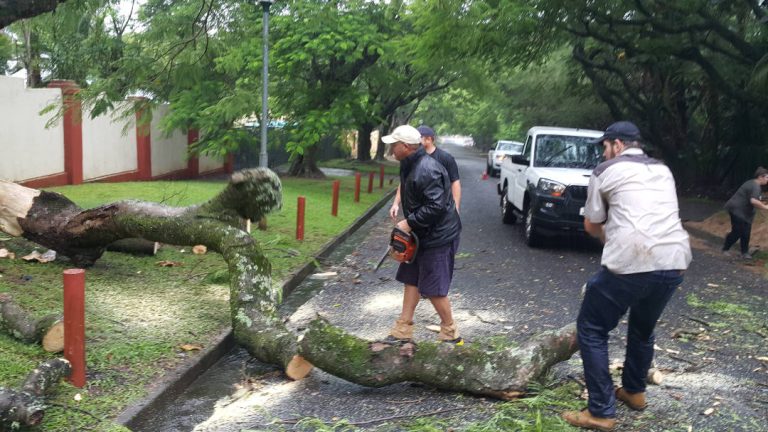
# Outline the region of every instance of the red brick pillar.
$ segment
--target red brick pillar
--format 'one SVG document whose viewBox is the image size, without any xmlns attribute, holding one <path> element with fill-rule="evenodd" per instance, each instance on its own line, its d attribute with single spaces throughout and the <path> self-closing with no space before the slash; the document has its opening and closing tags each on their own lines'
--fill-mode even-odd
<svg viewBox="0 0 768 432">
<path fill-rule="evenodd" d="M 234 170 L 234 155 L 233 153 L 229 153 L 225 156 L 224 165 L 224 171 L 229 174 L 232 174 Z"/>
<path fill-rule="evenodd" d="M 151 139 L 151 122 L 147 112 L 149 108 L 145 97 L 136 97 L 131 99 L 135 105 L 136 117 L 136 134 L 137 156 L 137 180 L 151 180 L 152 176 Z"/>
<path fill-rule="evenodd" d="M 187 171 L 188 169 L 188 178 L 194 178 L 198 177 L 199 173 L 199 158 L 197 153 L 189 152 Z M 193 146 L 197 142 L 199 138 L 199 131 L 193 128 L 189 128 L 187 134 L 188 148 Z"/>
<path fill-rule="evenodd" d="M 54 88 L 60 88 L 62 92 L 64 113 L 63 115 L 64 161 L 64 169 L 67 174 L 67 178 L 68 184 L 82 184 L 83 180 L 83 154 L 82 131 L 82 107 L 81 102 L 77 95 L 80 90 L 78 86 L 74 81 L 64 80 L 54 80 L 49 83 L 47 87 Z"/>
</svg>

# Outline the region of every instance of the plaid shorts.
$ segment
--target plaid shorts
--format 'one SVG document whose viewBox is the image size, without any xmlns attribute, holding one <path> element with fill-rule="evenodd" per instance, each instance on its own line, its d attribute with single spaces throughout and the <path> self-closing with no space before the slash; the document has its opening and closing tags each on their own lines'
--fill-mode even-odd
<svg viewBox="0 0 768 432">
<path fill-rule="evenodd" d="M 454 267 L 454 258 L 459 245 L 458 237 L 450 243 L 432 248 L 419 250 L 413 263 L 401 263 L 396 274 L 396 280 L 405 284 L 417 286 L 420 294 L 424 297 L 442 297 L 447 296 L 452 279 Z"/>
</svg>

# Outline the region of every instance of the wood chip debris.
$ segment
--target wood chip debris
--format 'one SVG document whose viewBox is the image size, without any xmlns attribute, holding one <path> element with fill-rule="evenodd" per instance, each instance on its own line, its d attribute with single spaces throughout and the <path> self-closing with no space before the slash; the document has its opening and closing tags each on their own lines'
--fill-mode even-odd
<svg viewBox="0 0 768 432">
<path fill-rule="evenodd" d="M 207 250 L 207 247 L 204 245 L 195 245 L 192 249 L 193 254 L 197 255 L 201 255 L 206 254 Z"/>
<path fill-rule="evenodd" d="M 41 263 L 47 263 L 56 260 L 56 252 L 53 250 L 49 250 L 41 254 L 41 253 L 35 250 L 27 255 L 21 258 L 26 261 L 37 261 Z"/>
<path fill-rule="evenodd" d="M 15 253 L 11 252 L 4 248 L 0 248 L 0 258 L 15 259 Z"/>
<path fill-rule="evenodd" d="M 189 351 L 202 350 L 202 346 L 197 344 L 181 344 L 183 345 L 179 345 L 179 348 L 184 351 Z"/>
<path fill-rule="evenodd" d="M 315 273 L 309 276 L 310 279 L 315 280 L 326 280 L 331 279 L 337 276 L 337 272 L 323 272 L 321 273 Z"/>
</svg>

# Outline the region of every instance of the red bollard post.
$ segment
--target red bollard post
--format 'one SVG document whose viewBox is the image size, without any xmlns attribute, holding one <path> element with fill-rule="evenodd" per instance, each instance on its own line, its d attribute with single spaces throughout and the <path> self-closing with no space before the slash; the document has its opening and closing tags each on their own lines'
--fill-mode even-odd
<svg viewBox="0 0 768 432">
<path fill-rule="evenodd" d="M 296 240 L 304 240 L 305 211 L 305 197 L 299 195 L 297 203 L 297 215 Z"/>
<path fill-rule="evenodd" d="M 372 193 L 373 189 L 373 185 L 374 175 L 375 175 L 373 171 L 371 171 L 370 173 L 369 171 L 368 187 L 367 191 L 368 193 Z"/>
<path fill-rule="evenodd" d="M 86 366 L 85 359 L 85 308 L 84 304 L 85 296 L 85 269 L 68 269 L 63 272 L 64 289 L 63 293 L 64 297 L 63 313 L 64 317 L 64 356 L 71 364 L 71 373 L 68 380 L 74 386 L 80 388 L 84 387 L 86 380 L 85 370 Z"/>
<path fill-rule="evenodd" d="M 337 180 L 333 182 L 332 204 L 332 208 L 331 213 L 333 216 L 337 216 L 338 212 L 339 191 L 340 189 L 340 180 Z"/>
<path fill-rule="evenodd" d="M 359 202 L 360 200 L 360 193 L 361 179 L 361 175 L 358 171 L 355 174 L 355 187 L 354 202 Z"/>
<path fill-rule="evenodd" d="M 379 185 L 380 189 L 382 189 L 384 185 L 384 166 L 382 165 L 380 165 L 379 174 L 379 180 L 380 178 Z"/>
</svg>

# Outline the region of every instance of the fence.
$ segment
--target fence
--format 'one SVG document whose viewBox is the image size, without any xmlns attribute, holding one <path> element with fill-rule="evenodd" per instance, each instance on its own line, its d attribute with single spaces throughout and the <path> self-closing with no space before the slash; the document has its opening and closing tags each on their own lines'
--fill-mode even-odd
<svg viewBox="0 0 768 432">
<path fill-rule="evenodd" d="M 153 112 L 152 121 L 144 127 L 133 127 L 124 133 L 125 120 L 106 115 L 93 119 L 83 113 L 79 101 L 73 97 L 79 90 L 75 83 L 70 81 L 52 81 L 46 89 L 27 89 L 23 79 L 0 76 L 0 179 L 13 181 L 29 187 L 37 188 L 98 181 L 122 181 L 191 178 L 219 173 L 232 173 L 232 155 L 222 160 L 189 154 L 188 147 L 199 138 L 197 130 L 175 131 L 169 135 L 161 131 L 160 125 L 169 108 L 163 104 Z M 63 102 L 65 110 L 62 119 L 48 129 L 45 124 L 53 114 L 41 116 L 40 111 L 50 104 Z M 136 125 L 140 124 L 139 120 L 142 113 L 137 113 Z"/>
</svg>

